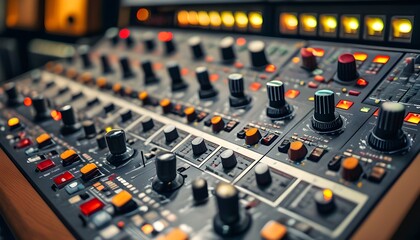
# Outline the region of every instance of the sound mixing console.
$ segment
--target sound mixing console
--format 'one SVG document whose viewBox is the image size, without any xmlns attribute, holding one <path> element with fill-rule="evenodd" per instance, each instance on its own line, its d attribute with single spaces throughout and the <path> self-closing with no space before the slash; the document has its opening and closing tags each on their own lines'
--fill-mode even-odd
<svg viewBox="0 0 420 240">
<path fill-rule="evenodd" d="M 45 67 L 25 74 L 4 85 L 0 113 L 1 146 L 74 235 L 81 239 L 280 239 L 340 239 L 349 237 L 416 156 L 419 151 L 418 136 L 420 117 L 420 76 L 420 56 L 419 52 L 356 45 L 287 39 L 239 34 L 210 33 L 174 29 L 134 28 L 112 29 L 93 47 L 81 46 L 76 57 L 48 63 Z"/>
</svg>

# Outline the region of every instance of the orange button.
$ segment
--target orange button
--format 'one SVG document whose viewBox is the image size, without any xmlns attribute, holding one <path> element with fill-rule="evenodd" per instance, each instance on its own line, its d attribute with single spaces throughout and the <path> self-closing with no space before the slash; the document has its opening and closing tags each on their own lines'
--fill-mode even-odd
<svg viewBox="0 0 420 240">
<path fill-rule="evenodd" d="M 290 89 L 286 91 L 285 96 L 288 98 L 292 99 L 297 97 L 300 93 L 300 91 L 298 90 L 292 89 Z"/>
<path fill-rule="evenodd" d="M 64 70 L 64 68 L 62 64 L 57 64 L 54 68 L 54 72 L 57 74 L 61 74 Z"/>
<path fill-rule="evenodd" d="M 18 118 L 14 117 L 12 119 L 11 117 L 8 121 L 8 126 L 10 127 L 14 127 L 19 125 L 20 124 L 20 120 Z"/>
<path fill-rule="evenodd" d="M 112 88 L 115 93 L 116 91 L 116 93 L 120 91 L 121 91 L 122 87 L 120 83 L 115 83 Z"/>
<path fill-rule="evenodd" d="M 67 158 L 68 159 L 72 157 L 77 154 L 73 149 L 69 149 L 67 150 L 65 150 L 62 154 L 61 152 L 60 157 L 64 162 Z"/>
<path fill-rule="evenodd" d="M 171 103 L 171 101 L 169 99 L 165 98 L 160 101 L 160 106 L 163 107 L 168 107 Z"/>
<path fill-rule="evenodd" d="M 66 72 L 66 76 L 69 78 L 75 78 L 77 75 L 77 70 L 73 68 L 69 68 Z"/>
<path fill-rule="evenodd" d="M 348 100 L 340 100 L 336 106 L 336 107 L 341 109 L 348 110 L 353 104 L 353 102 Z"/>
<path fill-rule="evenodd" d="M 271 73 L 275 72 L 276 70 L 276 66 L 272 64 L 268 64 L 265 69 L 266 72 Z"/>
<path fill-rule="evenodd" d="M 291 142 L 288 152 L 289 159 L 293 161 L 299 161 L 303 159 L 306 155 L 308 151 L 306 147 L 303 142 L 299 141 L 293 141 L 295 142 Z"/>
<path fill-rule="evenodd" d="M 258 91 L 261 87 L 262 86 L 261 83 L 257 82 L 254 82 L 249 85 L 249 89 L 252 91 Z"/>
<path fill-rule="evenodd" d="M 195 108 L 193 107 L 188 107 L 184 109 L 184 114 L 189 115 L 196 113 L 195 112 Z"/>
<path fill-rule="evenodd" d="M 415 113 L 409 112 L 411 113 L 408 113 L 404 120 L 405 121 L 411 123 L 416 124 L 420 123 L 420 114 L 416 113 Z"/>
<path fill-rule="evenodd" d="M 222 117 L 218 116 L 214 116 L 213 118 L 212 116 L 211 123 L 212 125 L 216 125 L 220 122 L 222 121 Z"/>
<path fill-rule="evenodd" d="M 93 80 L 92 75 L 90 72 L 86 72 L 82 74 L 80 78 L 80 81 L 84 83 L 88 83 Z"/>
<path fill-rule="evenodd" d="M 321 75 L 316 75 L 314 78 L 315 81 L 320 82 L 324 82 L 325 80 L 325 78 Z"/>
<path fill-rule="evenodd" d="M 125 189 L 114 196 L 111 201 L 114 206 L 119 208 L 123 206 L 127 203 L 132 199 L 132 195 L 128 192 Z"/>
<path fill-rule="evenodd" d="M 187 234 L 179 228 L 173 228 L 170 232 L 166 234 L 166 240 L 188 240 L 189 238 Z"/>
<path fill-rule="evenodd" d="M 101 88 L 104 88 L 106 86 L 107 80 L 105 77 L 99 77 L 98 79 L 97 77 L 96 85 Z"/>
<path fill-rule="evenodd" d="M 244 65 L 240 62 L 235 62 L 234 65 L 234 67 L 240 69 L 244 67 Z"/>
<path fill-rule="evenodd" d="M 96 164 L 92 163 L 89 163 L 87 164 L 80 169 L 80 172 L 84 175 L 85 175 L 97 169 L 97 168 Z"/>
<path fill-rule="evenodd" d="M 210 80 L 211 82 L 215 82 L 219 79 L 219 75 L 217 74 L 211 74 L 210 76 Z"/>
<path fill-rule="evenodd" d="M 348 157 L 346 158 L 345 158 L 342 164 L 342 167 L 346 169 L 347 170 L 351 170 L 356 169 L 356 168 L 359 164 L 359 160 L 356 158 L 352 157 Z"/>
<path fill-rule="evenodd" d="M 287 227 L 276 221 L 272 220 L 268 222 L 267 222 L 261 230 L 260 234 L 263 239 L 268 240 L 280 240 L 284 238 L 287 232 Z"/>
<path fill-rule="evenodd" d="M 49 134 L 45 133 L 44 133 L 40 135 L 36 138 L 36 142 L 39 144 L 41 144 L 47 141 L 51 140 L 51 138 Z"/>
<path fill-rule="evenodd" d="M 355 52 L 353 55 L 357 61 L 365 61 L 367 59 L 368 55 L 366 53 L 360 52 Z"/>
<path fill-rule="evenodd" d="M 143 101 L 147 99 L 148 97 L 148 93 L 145 91 L 143 91 L 138 94 L 138 98 Z"/>
<path fill-rule="evenodd" d="M 211 118 L 212 130 L 215 132 L 219 132 L 224 129 L 224 126 L 225 124 L 222 118 L 223 117 L 217 116 L 215 116 Z"/>
<path fill-rule="evenodd" d="M 245 143 L 248 145 L 254 145 L 258 143 L 262 136 L 261 135 L 258 128 L 248 128 L 250 129 L 246 130 Z"/>
<path fill-rule="evenodd" d="M 133 91 L 134 90 L 130 87 L 126 87 L 124 90 L 124 93 L 127 95 L 131 95 Z"/>
<path fill-rule="evenodd" d="M 150 224 L 146 224 L 142 226 L 141 229 L 143 233 L 147 235 L 151 234 L 154 230 L 153 226 Z"/>
<path fill-rule="evenodd" d="M 378 55 L 373 59 L 373 63 L 376 63 L 385 64 L 389 61 L 390 57 L 386 55 Z"/>
</svg>

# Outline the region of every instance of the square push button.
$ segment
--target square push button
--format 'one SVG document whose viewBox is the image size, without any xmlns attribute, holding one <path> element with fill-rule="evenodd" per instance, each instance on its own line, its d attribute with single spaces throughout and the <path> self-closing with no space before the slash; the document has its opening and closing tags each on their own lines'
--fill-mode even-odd
<svg viewBox="0 0 420 240">
<path fill-rule="evenodd" d="M 274 239 L 279 240 L 284 238 L 287 232 L 287 227 L 282 224 L 272 220 L 265 224 L 260 233 L 262 239 L 270 240 Z"/>
<path fill-rule="evenodd" d="M 58 188 L 62 188 L 63 187 L 70 182 L 70 181 L 74 179 L 74 175 L 67 171 L 63 173 L 54 178 L 53 180 L 55 184 Z"/>
<path fill-rule="evenodd" d="M 99 199 L 95 198 L 92 199 L 80 205 L 80 211 L 81 211 L 83 215 L 88 216 L 100 210 L 104 207 L 104 205 Z"/>
<path fill-rule="evenodd" d="M 51 159 L 47 159 L 37 164 L 37 171 L 42 172 L 47 170 L 55 166 L 55 164 Z"/>
<path fill-rule="evenodd" d="M 350 108 L 354 103 L 352 101 L 346 100 L 340 100 L 336 106 L 338 108 L 346 110 L 350 109 Z"/>
<path fill-rule="evenodd" d="M 411 113 L 408 113 L 404 120 L 404 121 L 409 123 L 416 124 L 416 125 L 420 123 L 420 114 L 416 113 L 409 112 Z"/>
</svg>

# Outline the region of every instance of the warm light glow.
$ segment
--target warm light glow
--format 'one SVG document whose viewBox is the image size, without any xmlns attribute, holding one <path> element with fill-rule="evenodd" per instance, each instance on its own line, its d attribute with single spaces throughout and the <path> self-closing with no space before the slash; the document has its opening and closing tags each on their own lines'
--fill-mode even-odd
<svg viewBox="0 0 420 240">
<path fill-rule="evenodd" d="M 395 18 L 397 19 L 393 19 L 392 22 L 393 31 L 392 33 L 393 37 L 398 38 L 407 38 L 411 37 L 412 27 L 412 23 L 410 19 L 400 18 Z"/>
<path fill-rule="evenodd" d="M 158 39 L 163 42 L 167 42 L 172 40 L 173 39 L 173 35 L 172 32 L 160 32 L 158 35 Z"/>
<path fill-rule="evenodd" d="M 246 39 L 241 37 L 236 39 L 236 44 L 239 46 L 244 46 L 246 43 Z"/>
<path fill-rule="evenodd" d="M 300 19 L 302 26 L 303 31 L 308 32 L 313 32 L 316 30 L 317 24 L 317 20 L 315 16 L 313 15 L 306 14 L 302 14 L 300 18 Z"/>
<path fill-rule="evenodd" d="M 247 15 L 243 12 L 236 12 L 235 14 L 235 18 L 236 26 L 240 28 L 246 28 L 248 24 L 248 19 Z"/>
<path fill-rule="evenodd" d="M 260 29 L 262 26 L 263 22 L 263 18 L 261 14 L 262 13 L 256 12 L 250 12 L 248 15 L 248 17 L 251 27 L 256 29 Z"/>
<path fill-rule="evenodd" d="M 137 12 L 136 16 L 139 21 L 147 21 L 149 19 L 150 15 L 150 13 L 148 9 L 144 8 L 140 8 Z"/>
<path fill-rule="evenodd" d="M 62 118 L 62 116 L 60 112 L 56 110 L 52 110 L 50 114 L 52 118 L 56 121 L 60 121 Z"/>
<path fill-rule="evenodd" d="M 319 57 L 323 57 L 325 53 L 325 50 L 321 48 L 307 48 L 308 51 L 311 51 L 314 56 Z"/>
<path fill-rule="evenodd" d="M 209 26 L 210 22 L 210 19 L 208 13 L 204 11 L 200 11 L 199 13 L 198 11 L 198 17 L 199 25 L 202 26 Z"/>
<path fill-rule="evenodd" d="M 32 99 L 30 97 L 26 97 L 23 102 L 25 106 L 29 107 L 30 106 L 32 105 Z"/>
<path fill-rule="evenodd" d="M 233 27 L 233 26 L 235 22 L 235 20 L 232 13 L 230 12 L 222 12 L 222 21 L 225 27 Z"/>
<path fill-rule="evenodd" d="M 282 32 L 287 31 L 296 31 L 298 26 L 298 20 L 296 16 L 296 15 L 288 13 L 282 13 L 280 16 L 280 23 Z"/>
<path fill-rule="evenodd" d="M 189 15 L 187 11 L 183 10 L 184 11 L 179 11 L 177 15 L 177 20 L 180 25 L 188 25 L 189 21 L 188 22 L 188 17 Z"/>
<path fill-rule="evenodd" d="M 329 189 L 325 189 L 324 188 L 323 193 L 324 200 L 328 201 L 332 199 L 333 195 L 333 192 Z"/>
<path fill-rule="evenodd" d="M 385 64 L 389 61 L 390 57 L 386 55 L 379 55 L 375 56 L 375 57 L 372 62 L 375 63 Z"/>
<path fill-rule="evenodd" d="M 367 35 L 372 36 L 382 36 L 384 28 L 384 23 L 383 19 L 376 17 L 367 17 L 366 19 Z"/>
<path fill-rule="evenodd" d="M 271 73 L 275 72 L 276 70 L 276 66 L 272 64 L 268 64 L 265 69 L 266 72 Z"/>
<path fill-rule="evenodd" d="M 198 15 L 196 11 L 189 11 L 188 16 L 188 21 L 190 25 L 198 25 Z"/>
<path fill-rule="evenodd" d="M 355 17 L 347 16 L 343 16 L 342 18 L 343 30 L 345 34 L 355 34 L 358 32 L 359 26 L 359 19 Z"/>
<path fill-rule="evenodd" d="M 9 0 L 7 1 L 2 1 L 7 3 L 1 5 L 6 8 L 5 15 L 5 23 L 8 28 L 17 28 L 35 30 L 35 29 L 39 23 L 38 17 L 39 8 L 40 4 L 39 0 Z M 4 10 L 2 8 L 0 11 Z M 2 19 L 0 22 L 4 21 Z"/>
<path fill-rule="evenodd" d="M 20 120 L 18 118 L 14 117 L 12 119 L 11 117 L 8 121 L 8 126 L 11 127 L 17 126 L 20 122 Z"/>
<path fill-rule="evenodd" d="M 356 52 L 354 53 L 353 54 L 353 55 L 357 61 L 365 61 L 367 58 L 369 56 L 365 53 L 361 52 Z"/>
<path fill-rule="evenodd" d="M 125 28 L 123 30 L 122 28 L 119 32 L 119 36 L 121 39 L 125 39 L 129 37 L 130 35 L 130 30 L 129 30 Z"/>
<path fill-rule="evenodd" d="M 337 24 L 337 20 L 335 16 L 323 15 L 322 17 L 321 15 L 320 21 L 322 25 L 322 30 L 326 33 L 332 33 L 336 32 Z"/>
<path fill-rule="evenodd" d="M 220 27 L 220 26 L 222 22 L 221 18 L 218 12 L 214 11 L 212 11 L 209 13 L 210 21 L 211 26 L 216 27 Z"/>
<path fill-rule="evenodd" d="M 109 126 L 105 128 L 105 132 L 107 132 L 107 133 L 111 131 L 113 129 L 112 126 Z"/>
</svg>

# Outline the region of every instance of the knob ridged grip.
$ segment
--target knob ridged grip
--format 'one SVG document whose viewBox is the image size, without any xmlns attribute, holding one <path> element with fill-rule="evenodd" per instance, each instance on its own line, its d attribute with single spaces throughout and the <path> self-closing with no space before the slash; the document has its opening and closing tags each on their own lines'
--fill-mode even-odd
<svg viewBox="0 0 420 240">
<path fill-rule="evenodd" d="M 356 80 L 359 76 L 357 69 L 356 62 L 356 61 L 353 55 L 349 53 L 344 53 L 339 56 L 337 64 L 337 74 L 338 80 L 345 82 L 350 82 Z"/>
<path fill-rule="evenodd" d="M 248 51 L 249 49 L 251 59 L 251 63 L 253 67 L 258 68 L 266 66 L 269 63 L 266 56 L 265 49 L 265 43 L 262 41 L 251 41 L 248 46 Z"/>
<path fill-rule="evenodd" d="M 237 97 L 244 97 L 244 82 L 243 75 L 241 74 L 233 73 L 235 74 L 230 74 L 228 78 L 229 82 L 229 89 L 232 96 Z"/>
<path fill-rule="evenodd" d="M 227 61 L 232 61 L 236 58 L 234 50 L 234 45 L 235 41 L 233 37 L 226 37 L 222 39 L 219 44 L 221 57 L 222 61 L 229 62 Z"/>
<path fill-rule="evenodd" d="M 284 96 L 285 92 L 284 90 L 284 86 L 282 82 L 277 80 L 272 80 L 274 81 L 271 81 L 266 84 L 267 88 L 268 97 L 269 101 L 269 106 L 271 107 L 278 108 L 284 106 L 285 102 L 285 98 Z"/>
<path fill-rule="evenodd" d="M 106 139 L 107 145 L 109 150 L 112 155 L 120 155 L 126 152 L 127 150 L 126 143 L 126 139 L 125 132 L 122 130 L 116 129 L 109 131 L 106 135 Z"/>
<path fill-rule="evenodd" d="M 167 183 L 173 181 L 176 177 L 177 173 L 176 168 L 176 157 L 174 153 L 168 152 L 164 152 L 156 157 L 155 166 L 156 164 L 156 174 L 158 179 L 164 183 Z"/>
<path fill-rule="evenodd" d="M 326 122 L 333 121 L 335 118 L 335 99 L 334 92 L 330 90 L 320 90 L 315 93 L 315 107 L 314 118 L 319 121 Z"/>
</svg>

